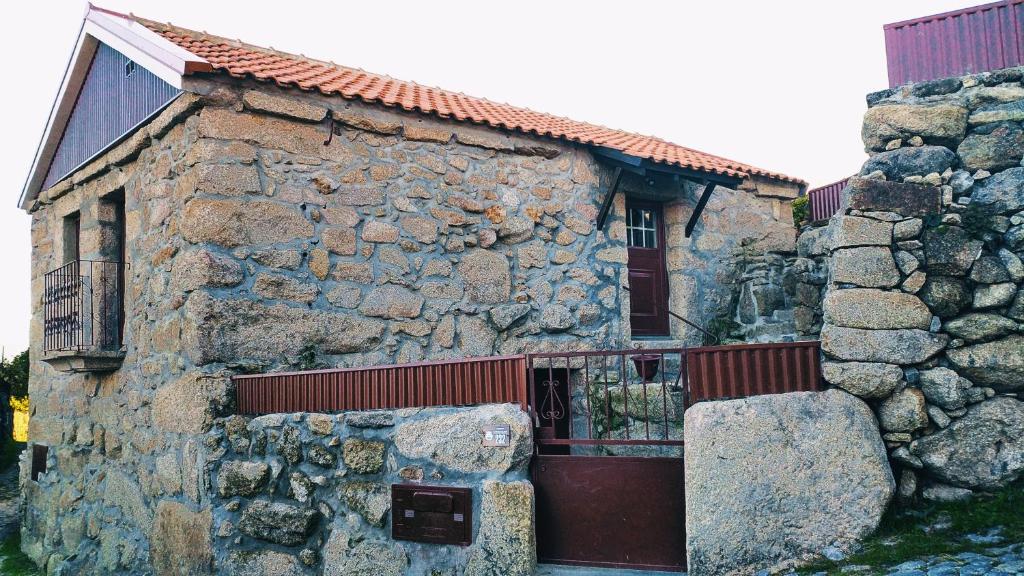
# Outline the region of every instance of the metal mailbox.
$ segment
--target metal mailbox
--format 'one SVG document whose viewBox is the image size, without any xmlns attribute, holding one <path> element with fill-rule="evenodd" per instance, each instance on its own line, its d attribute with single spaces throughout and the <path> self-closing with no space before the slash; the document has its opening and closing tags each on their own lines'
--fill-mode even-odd
<svg viewBox="0 0 1024 576">
<path fill-rule="evenodd" d="M 472 490 L 468 488 L 416 485 L 393 484 L 391 488 L 392 498 L 392 538 L 397 539 L 442 544 L 470 545 L 472 540 Z"/>
</svg>

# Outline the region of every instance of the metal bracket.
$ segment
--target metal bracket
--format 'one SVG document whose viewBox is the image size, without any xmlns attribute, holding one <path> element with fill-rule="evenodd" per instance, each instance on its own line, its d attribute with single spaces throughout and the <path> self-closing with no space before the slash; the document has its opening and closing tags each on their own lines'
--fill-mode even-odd
<svg viewBox="0 0 1024 576">
<path fill-rule="evenodd" d="M 611 184 L 600 208 L 597 218 L 597 229 L 602 231 L 611 208 L 614 197 L 616 195 L 621 178 L 622 171 L 622 167 L 615 167 Z"/>
</svg>

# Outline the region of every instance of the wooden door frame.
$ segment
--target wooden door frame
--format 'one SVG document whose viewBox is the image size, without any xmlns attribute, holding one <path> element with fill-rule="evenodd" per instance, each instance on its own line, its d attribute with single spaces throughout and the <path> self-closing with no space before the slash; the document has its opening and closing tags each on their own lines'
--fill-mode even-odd
<svg viewBox="0 0 1024 576">
<path fill-rule="evenodd" d="M 660 263 L 662 278 L 662 295 L 664 303 L 664 311 L 663 311 L 665 330 L 663 334 L 635 334 L 632 318 L 630 322 L 630 338 L 638 337 L 645 338 L 660 338 L 671 337 L 671 321 L 669 313 L 669 280 L 667 266 L 667 246 L 666 242 L 667 234 L 664 219 L 664 202 L 632 197 L 626 195 L 625 207 L 628 212 L 631 208 L 650 209 L 656 213 L 656 225 L 658 248 L 660 255 Z M 627 230 L 627 277 L 628 279 L 630 241 L 628 227 Z M 631 305 L 632 312 L 632 293 L 630 293 Z"/>
</svg>

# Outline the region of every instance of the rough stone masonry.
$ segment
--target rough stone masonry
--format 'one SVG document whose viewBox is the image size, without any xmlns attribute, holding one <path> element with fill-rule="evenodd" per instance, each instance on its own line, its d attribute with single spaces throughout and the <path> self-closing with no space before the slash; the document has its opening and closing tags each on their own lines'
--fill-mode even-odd
<svg viewBox="0 0 1024 576">
<path fill-rule="evenodd" d="M 28 480 L 30 461 L 22 464 L 27 507 L 22 533 L 24 550 L 51 573 L 176 573 L 159 553 L 175 537 L 174 546 L 201 549 L 203 531 L 221 530 L 223 513 L 212 492 L 221 472 L 222 443 L 208 436 L 232 410 L 232 374 L 329 366 L 356 366 L 544 350 L 618 348 L 630 345 L 623 195 L 618 196 L 605 230 L 596 230 L 595 218 L 612 173 L 583 146 L 474 126 L 236 80 L 189 78 L 184 93 L 159 115 L 109 151 L 41 195 L 32 210 L 32 443 L 49 446 L 46 474 Z M 700 190 L 673 180 L 624 178 L 623 193 L 666 200 L 670 304 L 675 311 L 701 322 L 729 308 L 734 295 L 739 246 L 792 252 L 795 239 L 788 202 L 795 190 L 717 189 L 691 239 L 682 232 Z M 64 263 L 63 217 L 80 212 L 82 258 L 102 258 L 110 249 L 111 196 L 124 194 L 127 246 L 125 354 L 119 369 L 110 373 L 68 374 L 42 362 L 43 275 Z M 264 515 L 249 515 L 248 527 L 270 514 L 304 535 L 311 512 L 324 513 L 284 493 L 269 494 Z M 277 560 L 251 569 L 311 571 L 308 549 L 323 557 L 317 535 L 300 545 L 273 543 Z M 233 539 L 217 537 L 214 552 L 194 571 L 219 570 Z M 692 341 L 694 333 L 673 320 L 674 342 Z M 259 467 L 238 465 L 241 476 L 260 486 Z M 505 510 L 504 504 L 482 500 L 487 509 Z M 241 517 L 229 521 L 242 531 Z"/>
<path fill-rule="evenodd" d="M 1024 472 L 1024 330 L 1024 129 L 1024 91 L 1021 68 L 913 85 L 869 95 L 862 136 L 870 158 L 844 192 L 845 207 L 822 232 L 831 254 L 831 273 L 824 303 L 824 324 L 821 334 L 827 381 L 872 403 L 899 479 L 899 497 L 949 501 L 1006 485 Z"/>
</svg>

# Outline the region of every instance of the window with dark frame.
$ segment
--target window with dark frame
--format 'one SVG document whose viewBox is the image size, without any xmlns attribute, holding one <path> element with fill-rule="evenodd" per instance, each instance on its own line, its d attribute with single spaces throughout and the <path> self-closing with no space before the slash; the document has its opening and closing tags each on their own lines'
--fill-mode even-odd
<svg viewBox="0 0 1024 576">
<path fill-rule="evenodd" d="M 658 237 L 657 218 L 657 214 L 654 210 L 645 208 L 631 208 L 627 210 L 626 219 L 627 243 L 629 247 L 648 248 L 657 248 Z"/>
</svg>

